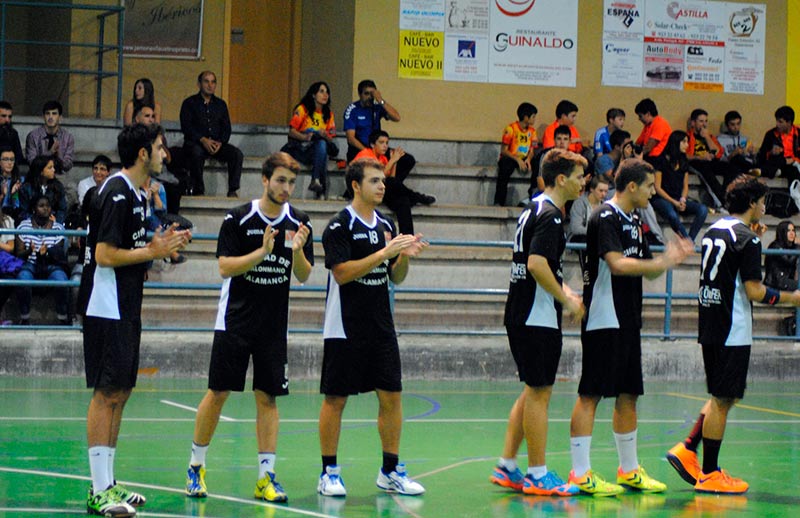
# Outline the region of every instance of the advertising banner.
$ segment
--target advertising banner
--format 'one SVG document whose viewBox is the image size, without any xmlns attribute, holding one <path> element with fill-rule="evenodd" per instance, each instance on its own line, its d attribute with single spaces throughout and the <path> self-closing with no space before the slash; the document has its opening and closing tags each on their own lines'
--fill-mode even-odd
<svg viewBox="0 0 800 518">
<path fill-rule="evenodd" d="M 125 0 L 124 41 L 123 52 L 126 57 L 149 57 L 195 59 L 200 57 L 202 36 L 203 0 Z"/>
</svg>

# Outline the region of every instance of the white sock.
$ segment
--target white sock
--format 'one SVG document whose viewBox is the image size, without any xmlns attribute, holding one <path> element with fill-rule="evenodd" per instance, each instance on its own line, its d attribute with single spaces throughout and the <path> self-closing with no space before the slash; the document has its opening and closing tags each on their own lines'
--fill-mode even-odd
<svg viewBox="0 0 800 518">
<path fill-rule="evenodd" d="M 571 437 L 570 444 L 573 471 L 576 476 L 581 476 L 591 469 L 590 458 L 591 436 L 581 436 L 579 437 Z"/>
<path fill-rule="evenodd" d="M 546 465 L 540 466 L 529 466 L 527 469 L 527 473 L 533 476 L 534 479 L 540 479 L 546 475 L 548 471 Z"/>
<path fill-rule="evenodd" d="M 637 429 L 631 432 L 622 434 L 614 433 L 614 435 L 620 463 L 621 470 L 626 473 L 638 469 L 639 464 L 637 454 Z"/>
<path fill-rule="evenodd" d="M 503 458 L 501 457 L 498 462 L 498 467 L 502 467 L 511 472 L 515 471 L 518 467 L 517 463 L 516 458 Z"/>
<path fill-rule="evenodd" d="M 108 465 L 108 472 L 110 480 L 112 485 L 115 485 L 116 481 L 114 471 L 114 464 L 116 448 L 109 448 Z"/>
<path fill-rule="evenodd" d="M 276 455 L 274 452 L 258 452 L 259 470 L 259 479 L 264 478 L 268 472 L 273 473 L 273 475 L 275 471 Z"/>
<path fill-rule="evenodd" d="M 204 466 L 206 462 L 206 455 L 209 445 L 202 446 L 195 444 L 197 443 L 192 442 L 192 447 L 191 454 L 190 465 L 197 466 Z"/>
<path fill-rule="evenodd" d="M 92 482 L 93 492 L 96 493 L 106 490 L 112 483 L 109 473 L 109 457 L 111 448 L 107 446 L 96 446 L 88 449 L 91 476 Z"/>
</svg>

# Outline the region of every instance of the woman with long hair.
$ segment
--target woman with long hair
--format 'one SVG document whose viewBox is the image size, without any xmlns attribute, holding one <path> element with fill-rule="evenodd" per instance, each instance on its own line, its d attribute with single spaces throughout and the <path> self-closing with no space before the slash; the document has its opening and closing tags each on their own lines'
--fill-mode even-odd
<svg viewBox="0 0 800 518">
<path fill-rule="evenodd" d="M 125 126 L 129 126 L 133 124 L 133 117 L 138 108 L 142 106 L 149 106 L 154 110 L 155 124 L 161 124 L 161 104 L 155 100 L 154 87 L 152 81 L 147 78 L 140 78 L 135 82 L 133 90 L 133 95 L 132 99 L 128 101 L 125 107 L 123 115 L 123 122 Z"/>
<path fill-rule="evenodd" d="M 61 168 L 61 163 L 57 156 L 49 155 L 38 155 L 30 164 L 28 173 L 19 191 L 20 212 L 17 218 L 19 220 L 30 218 L 34 209 L 30 204 L 37 196 L 42 195 L 46 196 L 50 202 L 53 219 L 59 223 L 63 224 L 65 220 L 67 209 L 65 186 L 56 178 L 56 174 Z"/>
<path fill-rule="evenodd" d="M 688 133 L 679 130 L 672 132 L 661 155 L 654 160 L 656 196 L 651 199 L 651 203 L 656 212 L 666 219 L 675 233 L 694 240 L 702 228 L 708 213 L 708 208 L 703 204 L 688 198 L 689 180 L 689 165 L 686 153 L 688 146 Z M 680 214 L 689 214 L 694 216 L 690 230 L 686 230 L 680 219 Z"/>
<path fill-rule="evenodd" d="M 338 148 L 333 140 L 336 134 L 334 116 L 330 106 L 331 100 L 330 89 L 327 83 L 323 81 L 312 83 L 301 100 L 295 107 L 289 124 L 288 143 L 280 150 L 288 153 L 299 162 L 312 165 L 312 179 L 308 188 L 315 193 L 317 198 L 321 197 L 327 190 L 327 158 L 338 156 Z"/>
<path fill-rule="evenodd" d="M 21 186 L 21 182 L 14 152 L 12 147 L 0 147 L 0 206 L 2 213 L 11 216 L 13 219 L 17 214 L 19 210 L 19 196 L 18 192 Z"/>
<path fill-rule="evenodd" d="M 798 282 L 796 278 L 798 259 L 800 256 L 796 255 L 766 255 L 764 260 L 765 272 L 764 284 L 773 288 L 786 291 L 794 291 L 797 287 Z M 799 248 L 796 244 L 796 231 L 795 226 L 790 220 L 784 220 L 779 223 L 776 229 L 776 239 L 769 245 L 769 249 L 776 249 L 793 250 Z"/>
</svg>

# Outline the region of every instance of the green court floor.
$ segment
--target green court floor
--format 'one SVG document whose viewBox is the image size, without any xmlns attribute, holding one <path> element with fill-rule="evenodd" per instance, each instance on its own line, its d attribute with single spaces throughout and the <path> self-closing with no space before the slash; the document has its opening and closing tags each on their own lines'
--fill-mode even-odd
<svg viewBox="0 0 800 518">
<path fill-rule="evenodd" d="M 230 397 L 207 458 L 209 498 L 201 502 L 183 497 L 182 488 L 190 451 L 195 408 L 204 393 L 204 379 L 179 380 L 143 377 L 127 408 L 117 452 L 116 476 L 150 498 L 140 516 L 174 518 L 186 516 L 275 518 L 294 517 L 459 517 L 604 516 L 623 517 L 800 516 L 796 474 L 800 461 L 800 392 L 795 382 L 752 383 L 743 404 L 733 411 L 720 459 L 726 469 L 750 482 L 751 490 L 745 496 L 699 496 L 673 472 L 663 457 L 666 450 L 685 436 L 705 397 L 701 383 L 646 383 L 647 395 L 640 401 L 639 458 L 650 474 L 670 485 L 663 495 L 625 494 L 618 498 L 602 499 L 583 496 L 566 499 L 515 495 L 487 483 L 490 471 L 501 449 L 507 413 L 521 386 L 511 382 L 406 382 L 404 396 L 405 418 L 401 457 L 409 465 L 409 472 L 428 488 L 423 498 L 401 497 L 381 493 L 373 484 L 380 462 L 380 447 L 375 424 L 376 402 L 372 393 L 351 399 L 346 410 L 339 457 L 349 497 L 341 500 L 317 496 L 315 488 L 320 466 L 316 421 L 320 402 L 315 382 L 293 382 L 291 395 L 280 400 L 282 418 L 277 472 L 290 497 L 288 505 L 268 505 L 251 499 L 257 473 L 253 399 L 249 393 Z M 85 442 L 85 412 L 90 395 L 79 378 L 0 378 L 0 515 L 9 517 L 76 516 L 85 514 L 88 466 Z M 566 477 L 570 465 L 568 436 L 570 412 L 575 399 L 575 383 L 558 382 L 551 406 L 548 466 Z M 610 425 L 611 402 L 601 402 L 592 451 L 592 467 L 607 478 L 614 478 L 617 462 Z"/>
</svg>

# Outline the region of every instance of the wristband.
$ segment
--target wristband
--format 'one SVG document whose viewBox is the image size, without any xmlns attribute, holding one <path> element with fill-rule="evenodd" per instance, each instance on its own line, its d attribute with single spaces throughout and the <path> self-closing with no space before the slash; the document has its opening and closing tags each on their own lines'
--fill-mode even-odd
<svg viewBox="0 0 800 518">
<path fill-rule="evenodd" d="M 762 303 L 770 305 L 776 305 L 780 300 L 780 291 L 770 287 L 766 287 L 765 295 L 761 301 Z"/>
</svg>

